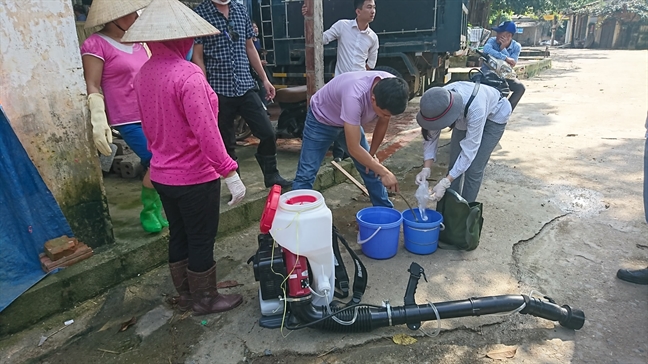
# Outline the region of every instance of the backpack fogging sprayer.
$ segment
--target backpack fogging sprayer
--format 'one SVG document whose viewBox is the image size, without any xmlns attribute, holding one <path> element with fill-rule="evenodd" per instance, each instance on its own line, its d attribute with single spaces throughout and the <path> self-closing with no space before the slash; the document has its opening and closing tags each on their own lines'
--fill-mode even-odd
<svg viewBox="0 0 648 364">
<path fill-rule="evenodd" d="M 260 326 L 267 328 L 301 329 L 306 327 L 338 332 L 368 332 L 381 327 L 405 325 L 412 330 L 419 330 L 422 322 L 443 319 L 506 313 L 521 313 L 559 322 L 562 327 L 577 330 L 583 327 L 585 320 L 584 312 L 566 305 L 560 306 L 547 296 L 541 298 L 524 295 L 508 295 L 481 297 L 454 301 L 418 304 L 414 298 L 421 276 L 427 281 L 424 268 L 413 261 L 408 270 L 409 275 L 402 306 L 393 306 L 386 300 L 380 306 L 360 303 L 367 283 L 367 272 L 363 264 L 344 239 L 332 225 L 330 210 L 325 206 L 323 195 L 311 190 L 295 190 L 280 196 L 280 186 L 274 186 L 270 194 L 261 221 L 261 233 L 258 237 L 258 250 L 247 263 L 253 262 L 255 280 L 259 282 L 259 298 L 262 316 L 259 321 Z M 355 273 L 352 298 L 346 304 L 333 299 L 349 297 L 349 282 L 339 251 L 338 242 L 342 242 L 354 261 Z"/>
</svg>

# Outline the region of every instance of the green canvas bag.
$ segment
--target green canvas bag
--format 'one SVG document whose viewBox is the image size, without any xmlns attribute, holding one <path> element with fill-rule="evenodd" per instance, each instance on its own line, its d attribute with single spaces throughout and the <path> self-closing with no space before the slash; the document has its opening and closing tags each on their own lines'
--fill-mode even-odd
<svg viewBox="0 0 648 364">
<path fill-rule="evenodd" d="M 439 247 L 443 249 L 466 250 L 475 250 L 479 244 L 481 232 L 484 220 L 482 215 L 483 209 L 483 204 L 479 202 L 469 203 L 455 191 L 451 189 L 447 189 L 445 195 L 437 204 L 437 211 L 442 214 L 445 229 L 440 231 L 439 240 Z"/>
</svg>

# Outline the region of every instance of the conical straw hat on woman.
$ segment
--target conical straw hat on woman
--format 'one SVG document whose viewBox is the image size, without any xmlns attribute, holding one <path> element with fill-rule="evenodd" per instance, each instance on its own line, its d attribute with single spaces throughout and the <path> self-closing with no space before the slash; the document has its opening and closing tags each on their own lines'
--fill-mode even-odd
<svg viewBox="0 0 648 364">
<path fill-rule="evenodd" d="M 88 29 L 108 23 L 124 16 L 135 12 L 146 7 L 152 0 L 94 0 L 91 6 L 85 23 L 84 28 Z"/>
<path fill-rule="evenodd" d="M 208 22 L 198 15 L 192 10 L 177 0 L 153 0 L 149 6 L 144 10 L 138 19 L 131 27 L 122 40 L 124 42 L 143 42 L 160 41 L 198 37 L 210 35 L 219 34 L 219 30 L 214 27 Z"/>
<path fill-rule="evenodd" d="M 218 98 L 198 66 L 186 60 L 186 56 L 194 44 L 194 38 L 218 33 L 218 30 L 177 0 L 153 0 L 123 38 L 123 42 L 147 42 L 152 54 L 151 59 L 142 66 L 133 83 L 142 117 L 142 124 L 153 158 L 151 162 L 151 180 L 159 194 L 170 224 L 169 250 L 169 269 L 177 294 L 171 300 L 181 311 L 190 309 L 197 315 L 227 311 L 239 306 L 243 300 L 241 294 L 222 294 L 217 291 L 216 264 L 213 257 L 219 218 L 222 180 L 232 195 L 230 206 L 244 199 L 246 189 L 237 172 L 238 164 L 227 154 L 218 126 Z"/>
</svg>

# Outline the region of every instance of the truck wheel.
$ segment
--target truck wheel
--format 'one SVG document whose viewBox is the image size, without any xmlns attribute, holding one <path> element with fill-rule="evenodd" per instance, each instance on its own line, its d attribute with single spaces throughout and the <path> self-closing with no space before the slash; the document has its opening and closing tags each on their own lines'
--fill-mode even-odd
<svg viewBox="0 0 648 364">
<path fill-rule="evenodd" d="M 377 66 L 372 70 L 387 72 L 397 77 L 402 78 L 408 83 L 410 91 L 409 94 L 409 100 L 413 99 L 417 94 L 418 90 L 414 89 L 415 82 L 412 81 L 411 78 L 404 78 L 401 73 L 394 68 L 389 66 L 379 65 L 381 66 Z"/>
<path fill-rule="evenodd" d="M 373 70 L 377 71 L 381 71 L 390 73 L 395 76 L 401 78 L 403 78 L 402 74 L 399 72 L 394 68 L 387 66 L 379 65 L 381 66 L 376 66 Z"/>
</svg>

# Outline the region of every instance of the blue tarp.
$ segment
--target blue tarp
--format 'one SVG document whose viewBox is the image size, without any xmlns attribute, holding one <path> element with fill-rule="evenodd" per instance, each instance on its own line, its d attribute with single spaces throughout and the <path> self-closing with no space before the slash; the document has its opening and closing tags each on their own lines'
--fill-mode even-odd
<svg viewBox="0 0 648 364">
<path fill-rule="evenodd" d="M 41 267 L 38 255 L 43 252 L 45 242 L 63 235 L 72 236 L 71 229 L 53 196 L 45 184 L 13 130 L 4 111 L 0 105 L 0 312 L 24 292 L 39 281 L 46 275 Z"/>
</svg>

